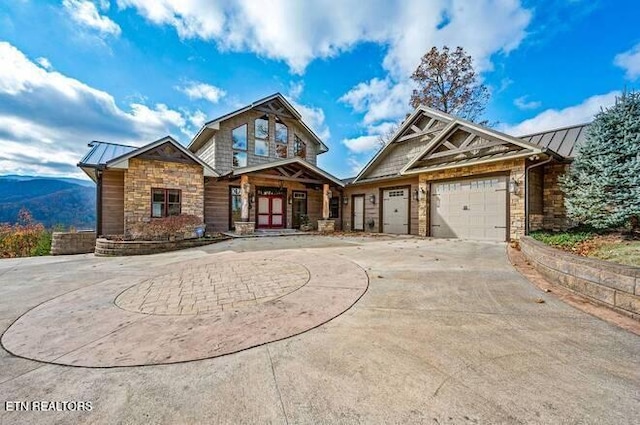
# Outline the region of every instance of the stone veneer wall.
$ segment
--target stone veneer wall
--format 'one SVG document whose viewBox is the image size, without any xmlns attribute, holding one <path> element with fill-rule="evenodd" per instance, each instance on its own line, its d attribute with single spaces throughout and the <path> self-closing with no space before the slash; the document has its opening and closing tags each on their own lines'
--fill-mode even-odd
<svg viewBox="0 0 640 425">
<path fill-rule="evenodd" d="M 550 247 L 529 237 L 525 237 L 520 240 L 521 251 L 530 263 L 546 278 L 575 292 L 586 296 L 599 304 L 603 304 L 617 311 L 640 321 L 640 268 L 622 265 L 604 261 L 582 257 Z"/>
<path fill-rule="evenodd" d="M 204 219 L 204 180 L 203 169 L 200 165 L 131 158 L 129 162 L 129 169 L 125 172 L 124 183 L 124 212 L 125 234 L 132 223 L 151 219 L 151 188 L 181 189 L 181 214 L 190 214 Z"/>
<path fill-rule="evenodd" d="M 80 231 L 78 232 L 53 232 L 52 236 L 51 255 L 64 255 L 89 253 L 94 252 L 96 241 L 96 231 Z"/>
<path fill-rule="evenodd" d="M 565 230 L 574 224 L 567 218 L 564 203 L 564 195 L 559 186 L 559 179 L 567 170 L 570 164 L 553 164 L 544 166 L 543 191 L 543 216 L 542 228 L 550 230 Z"/>
<path fill-rule="evenodd" d="M 430 210 L 429 200 L 430 198 L 430 184 L 439 180 L 470 177 L 482 178 L 485 174 L 502 173 L 510 180 L 512 179 L 519 183 L 519 194 L 508 194 L 509 206 L 509 224 L 510 238 L 514 240 L 524 236 L 525 224 L 524 193 L 524 179 L 525 159 L 510 160 L 458 168 L 425 173 L 419 175 L 419 187 L 422 192 L 427 194 L 418 201 L 419 233 L 420 236 L 429 236 L 430 222 L 429 224 Z"/>
</svg>

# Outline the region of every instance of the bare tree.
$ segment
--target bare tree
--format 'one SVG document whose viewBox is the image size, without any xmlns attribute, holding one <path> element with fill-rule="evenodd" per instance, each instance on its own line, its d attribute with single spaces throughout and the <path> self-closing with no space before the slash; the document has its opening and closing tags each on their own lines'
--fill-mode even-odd
<svg viewBox="0 0 640 425">
<path fill-rule="evenodd" d="M 415 108 L 421 104 L 475 122 L 483 115 L 489 96 L 489 92 L 486 86 L 478 82 L 477 75 L 473 67 L 472 57 L 466 53 L 462 47 L 458 47 L 451 53 L 448 47 L 444 46 L 441 51 L 434 47 L 422 57 L 421 62 L 410 78 L 417 83 L 418 88 L 414 89 L 410 101 L 411 106 Z"/>
<path fill-rule="evenodd" d="M 379 146 L 380 149 L 384 147 L 387 143 L 389 143 L 392 138 L 400 126 L 400 124 L 394 124 L 394 125 L 389 128 L 389 129 L 382 133 L 377 136 L 377 142 Z"/>
</svg>

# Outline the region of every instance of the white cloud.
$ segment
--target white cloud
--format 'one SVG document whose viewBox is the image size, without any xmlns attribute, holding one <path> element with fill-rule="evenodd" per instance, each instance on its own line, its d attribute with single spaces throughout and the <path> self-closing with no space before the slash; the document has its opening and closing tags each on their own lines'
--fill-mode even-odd
<svg viewBox="0 0 640 425">
<path fill-rule="evenodd" d="M 220 99 L 224 97 L 227 93 L 222 89 L 206 83 L 191 81 L 184 85 L 176 88 L 187 95 L 192 100 L 204 99 L 214 104 L 218 103 Z"/>
<path fill-rule="evenodd" d="M 393 122 L 383 122 L 376 125 L 370 125 L 366 127 L 366 135 L 364 135 L 352 138 L 343 139 L 342 144 L 346 146 L 349 151 L 354 154 L 370 154 L 379 150 L 382 146 L 382 142 L 388 143 L 390 138 L 395 132 L 397 128 L 397 123 Z"/>
<path fill-rule="evenodd" d="M 504 132 L 516 136 L 520 136 L 562 127 L 590 122 L 597 113 L 603 108 L 613 105 L 616 97 L 620 95 L 620 91 L 614 91 L 600 95 L 595 95 L 585 99 L 582 103 L 559 110 L 555 109 L 548 109 L 540 113 L 534 117 L 515 125 L 502 125 L 499 129 Z"/>
<path fill-rule="evenodd" d="M 330 130 L 325 121 L 325 116 L 324 112 L 321 108 L 303 104 L 299 99 L 303 91 L 304 87 L 303 82 L 291 83 L 287 99 L 295 109 L 299 112 L 302 117 L 302 121 L 308 125 L 316 134 L 319 138 L 325 142 L 330 138 Z"/>
<path fill-rule="evenodd" d="M 367 82 L 360 83 L 354 87 L 340 98 L 339 100 L 351 106 L 356 112 L 364 114 L 363 120 L 363 124 L 368 125 L 382 120 L 397 119 L 401 118 L 410 110 L 409 101 L 412 90 L 412 85 L 407 81 L 395 83 L 389 76 L 385 79 L 374 78 Z"/>
<path fill-rule="evenodd" d="M 102 35 L 120 36 L 121 31 L 120 26 L 108 17 L 100 14 L 96 6 L 93 2 L 86 0 L 63 0 L 62 4 L 64 8 L 73 20 L 80 25 L 86 28 L 96 31 Z M 102 10 L 108 9 L 109 3 L 103 1 L 100 4 Z"/>
<path fill-rule="evenodd" d="M 188 114 L 188 119 L 189 121 L 194 127 L 199 128 L 203 126 L 207 120 L 207 115 L 203 112 L 199 110 L 196 110 L 196 111 L 190 114 Z M 189 134 L 190 138 L 194 134 Z"/>
<path fill-rule="evenodd" d="M 515 106 L 522 110 L 528 110 L 540 108 L 539 107 L 543 104 L 539 101 L 535 101 L 527 100 L 528 96 L 525 96 L 527 95 L 516 98 L 513 102 Z"/>
<path fill-rule="evenodd" d="M 375 135 L 366 135 L 348 139 L 344 139 L 342 142 L 350 151 L 357 154 L 370 152 L 380 147 L 379 136 Z"/>
<path fill-rule="evenodd" d="M 365 8 L 360 0 L 345 0 L 327 5 L 326 1 L 312 0 L 302 2 L 295 0 L 274 0 L 268 3 L 245 0 L 226 1 L 220 0 L 118 0 L 119 8 L 133 8 L 144 17 L 155 24 L 173 26 L 181 38 L 196 38 L 213 41 L 221 48 L 236 51 L 250 51 L 264 57 L 284 61 L 294 73 L 302 73 L 308 64 L 315 59 L 333 57 L 363 42 L 377 43 L 389 47 L 384 62 L 385 68 L 396 75 L 408 76 L 418 64 L 421 55 L 432 45 L 463 45 L 476 59 L 481 70 L 491 68 L 489 57 L 496 52 L 508 52 L 518 46 L 525 35 L 525 29 L 531 18 L 531 13 L 520 6 L 520 0 L 431 0 L 427 6 L 423 0 L 405 0 L 399 3 L 380 0 L 369 2 Z M 448 25 L 440 25 L 444 14 L 448 17 Z"/>
<path fill-rule="evenodd" d="M 36 62 L 45 69 L 47 70 L 51 70 L 52 69 L 52 65 L 50 61 L 46 58 L 44 57 L 40 57 L 36 59 Z"/>
<path fill-rule="evenodd" d="M 630 80 L 634 80 L 640 77 L 640 43 L 634 46 L 633 48 L 625 52 L 619 54 L 615 56 L 614 61 L 615 65 L 624 69 L 626 73 L 626 78 Z"/>
<path fill-rule="evenodd" d="M 110 94 L 92 87 L 58 72 L 45 69 L 29 59 L 19 50 L 7 42 L 0 42 L 0 100 L 0 174 L 17 172 L 53 175 L 77 175 L 81 172 L 74 166 L 87 150 L 86 143 L 92 140 L 100 140 L 141 145 L 157 139 L 167 134 L 175 134 L 193 123 L 194 118 L 172 109 L 165 104 L 148 105 L 138 102 L 130 104 L 128 111 L 121 109 Z"/>
</svg>

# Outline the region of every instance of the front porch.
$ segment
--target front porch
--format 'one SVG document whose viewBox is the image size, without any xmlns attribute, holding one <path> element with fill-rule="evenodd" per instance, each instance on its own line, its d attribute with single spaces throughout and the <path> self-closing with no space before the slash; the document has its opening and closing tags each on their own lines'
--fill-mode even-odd
<svg viewBox="0 0 640 425">
<path fill-rule="evenodd" d="M 341 228 L 341 222 L 343 211 L 343 183 L 338 179 L 301 159 L 294 158 L 256 166 L 239 168 L 209 184 L 205 191 L 205 218 L 208 228 L 225 233 L 231 232 L 243 236 L 262 231 L 261 236 L 274 234 L 263 231 L 286 232 L 292 230 L 308 231 L 312 230 L 331 231 Z M 206 207 L 213 201 L 217 207 L 214 211 Z M 226 204 L 219 201 L 225 198 L 224 192 L 228 192 Z"/>
</svg>

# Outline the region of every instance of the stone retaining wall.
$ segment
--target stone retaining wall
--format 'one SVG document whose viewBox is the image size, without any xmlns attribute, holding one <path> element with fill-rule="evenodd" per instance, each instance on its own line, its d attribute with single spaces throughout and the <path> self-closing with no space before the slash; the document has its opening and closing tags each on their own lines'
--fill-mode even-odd
<svg viewBox="0 0 640 425">
<path fill-rule="evenodd" d="M 543 275 L 551 281 L 589 298 L 599 304 L 604 305 L 635 319 L 640 321 L 640 267 L 626 266 L 599 260 L 582 257 L 551 247 L 529 237 L 523 237 L 520 241 L 520 249 L 530 263 Z"/>
<path fill-rule="evenodd" d="M 221 238 L 193 239 L 173 241 L 118 241 L 101 238 L 97 239 L 95 245 L 95 255 L 100 257 L 111 256 L 122 256 L 145 255 L 172 251 L 189 248 L 207 245 L 228 239 L 227 237 L 219 237 Z"/>
<path fill-rule="evenodd" d="M 64 255 L 90 253 L 94 251 L 96 240 L 96 231 L 81 231 L 79 232 L 53 232 L 52 236 L 51 255 Z"/>
</svg>

